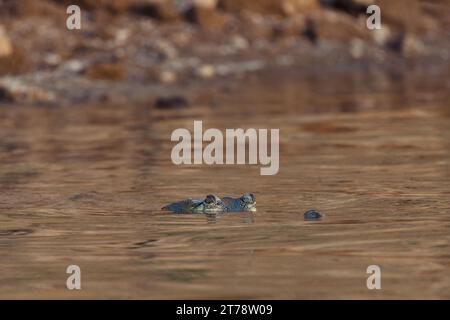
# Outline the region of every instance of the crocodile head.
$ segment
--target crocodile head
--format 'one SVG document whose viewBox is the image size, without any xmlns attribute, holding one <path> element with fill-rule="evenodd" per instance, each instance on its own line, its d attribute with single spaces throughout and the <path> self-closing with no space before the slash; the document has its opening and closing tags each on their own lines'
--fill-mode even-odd
<svg viewBox="0 0 450 320">
<path fill-rule="evenodd" d="M 226 211 L 226 207 L 222 200 L 217 196 L 215 195 L 207 195 L 203 202 L 195 209 L 203 211 L 205 213 L 215 213 L 222 212 Z"/>
<path fill-rule="evenodd" d="M 251 193 L 245 193 L 244 195 L 239 198 L 240 204 L 241 208 L 242 206 L 242 211 L 248 211 L 255 212 L 256 210 L 256 200 L 255 196 Z"/>
</svg>

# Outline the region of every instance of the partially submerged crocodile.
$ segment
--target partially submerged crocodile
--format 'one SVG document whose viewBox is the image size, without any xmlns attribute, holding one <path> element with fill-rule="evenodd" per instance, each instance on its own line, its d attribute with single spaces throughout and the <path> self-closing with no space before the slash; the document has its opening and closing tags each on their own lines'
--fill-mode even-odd
<svg viewBox="0 0 450 320">
<path fill-rule="evenodd" d="M 189 199 L 173 203 L 166 206 L 162 208 L 162 210 L 171 211 L 175 213 L 213 213 L 224 212 L 228 210 L 221 199 L 215 195 L 209 195 L 203 200 L 193 199 Z"/>
<path fill-rule="evenodd" d="M 170 204 L 162 208 L 162 210 L 170 211 L 176 213 L 208 213 L 235 212 L 252 212 L 256 211 L 256 205 L 255 196 L 249 192 L 238 198 L 226 197 L 222 199 L 215 195 L 208 195 L 204 200 L 192 199 L 188 199 Z"/>
<path fill-rule="evenodd" d="M 256 200 L 255 196 L 251 193 L 245 193 L 244 195 L 239 198 L 224 197 L 223 200 L 229 212 L 255 212 L 256 210 Z"/>
</svg>

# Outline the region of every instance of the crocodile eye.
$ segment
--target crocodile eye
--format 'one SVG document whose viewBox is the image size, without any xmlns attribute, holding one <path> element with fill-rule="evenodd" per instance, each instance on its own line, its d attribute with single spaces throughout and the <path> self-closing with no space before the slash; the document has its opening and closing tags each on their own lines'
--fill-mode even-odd
<svg viewBox="0 0 450 320">
<path fill-rule="evenodd" d="M 242 196 L 242 201 L 246 203 L 253 203 L 255 198 L 253 194 L 249 193 L 247 193 Z"/>
<path fill-rule="evenodd" d="M 214 195 L 208 195 L 205 200 L 205 203 L 210 204 L 214 203 L 218 200 L 217 199 Z"/>
</svg>

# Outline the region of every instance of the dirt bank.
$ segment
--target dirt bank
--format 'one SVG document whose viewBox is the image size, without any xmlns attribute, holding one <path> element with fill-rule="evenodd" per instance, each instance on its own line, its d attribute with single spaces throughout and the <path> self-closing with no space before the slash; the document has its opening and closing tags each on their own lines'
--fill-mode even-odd
<svg viewBox="0 0 450 320">
<path fill-rule="evenodd" d="M 256 71 L 277 68 L 296 68 L 299 73 L 312 69 L 328 72 L 341 68 L 364 67 L 408 69 L 420 65 L 436 64 L 448 68 L 450 41 L 450 1 L 324 0 L 266 0 L 250 1 L 236 0 L 158 1 L 124 0 L 103 1 L 83 0 L 77 1 L 51 0 L 7 0 L 0 3 L 0 102 L 4 104 L 48 104 L 114 102 L 149 103 L 159 94 L 185 88 L 194 82 L 207 84 L 245 75 Z M 68 4 L 79 4 L 82 14 L 82 30 L 67 30 L 66 25 L 66 8 Z M 366 26 L 366 7 L 373 2 L 381 7 L 382 29 L 370 31 Z"/>
</svg>

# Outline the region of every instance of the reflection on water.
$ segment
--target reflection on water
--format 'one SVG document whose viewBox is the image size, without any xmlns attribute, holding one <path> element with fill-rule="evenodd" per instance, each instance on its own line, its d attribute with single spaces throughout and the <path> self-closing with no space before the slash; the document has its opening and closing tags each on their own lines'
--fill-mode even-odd
<svg viewBox="0 0 450 320">
<path fill-rule="evenodd" d="M 68 108 L 0 108 L 0 171 L 0 298 L 11 298 L 316 298 L 450 298 L 450 199 L 450 135 L 447 78 L 430 80 L 386 77 L 366 79 L 361 74 L 345 78 L 320 76 L 278 82 L 250 80 L 213 93 L 217 106 L 195 105 L 184 110 L 167 111 L 135 106 L 88 106 Z M 260 176 L 258 166 L 173 166 L 170 159 L 170 134 L 177 127 L 191 128 L 194 120 L 203 120 L 204 127 L 227 128 L 280 128 L 280 172 L 275 176 Z M 256 194 L 259 210 L 256 214 L 180 215 L 160 212 L 162 205 L 190 197 L 202 197 L 208 193 L 238 196 L 248 191 Z M 82 291 L 66 290 L 66 267 L 71 264 L 80 265 L 82 272 Z M 369 291 L 366 287 L 366 268 L 373 263 L 382 268 L 382 291 Z M 303 222 L 303 212 L 312 207 L 327 215 L 321 222 Z"/>
</svg>

